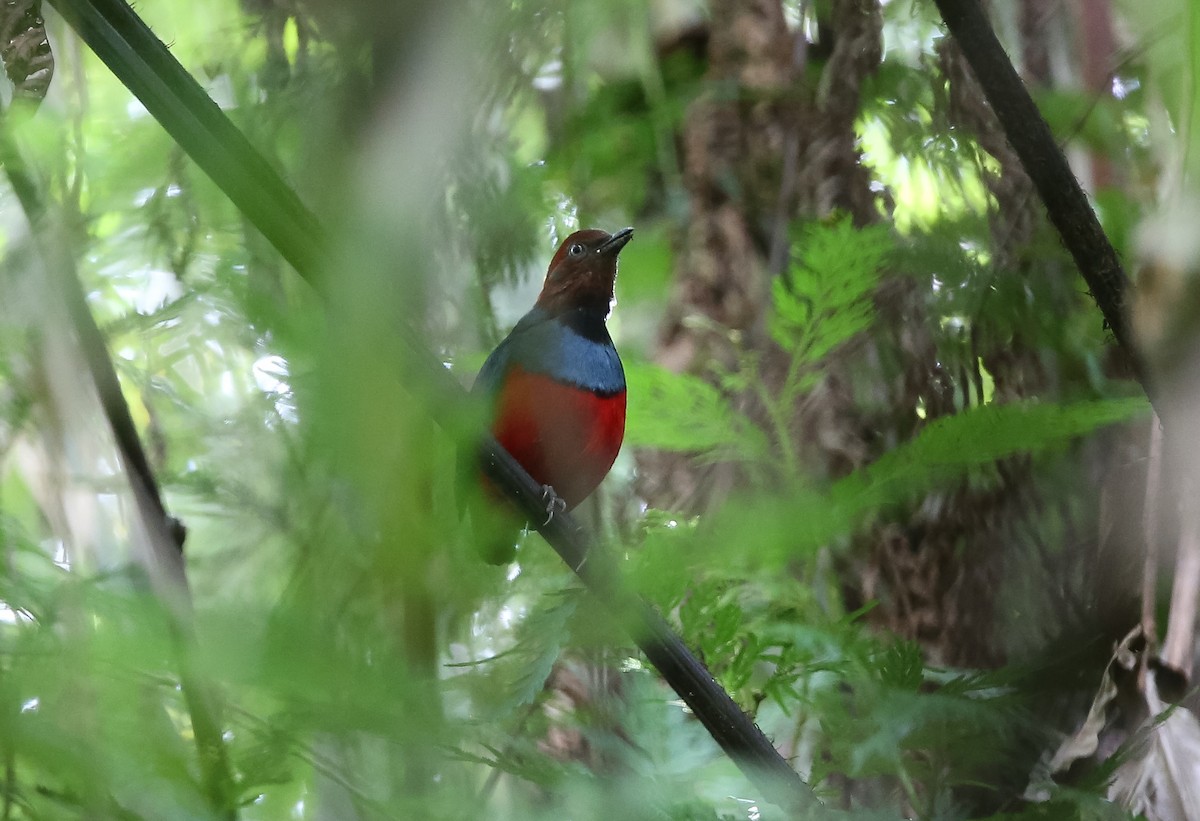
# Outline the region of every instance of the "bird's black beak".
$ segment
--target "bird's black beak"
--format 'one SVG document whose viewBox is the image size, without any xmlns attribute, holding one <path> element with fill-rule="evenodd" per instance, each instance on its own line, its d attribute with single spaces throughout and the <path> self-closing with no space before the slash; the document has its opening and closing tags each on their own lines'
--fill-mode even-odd
<svg viewBox="0 0 1200 821">
<path fill-rule="evenodd" d="M 632 227 L 627 227 L 614 233 L 603 243 L 596 249 L 598 254 L 616 256 L 625 245 L 631 240 L 634 230 Z"/>
</svg>

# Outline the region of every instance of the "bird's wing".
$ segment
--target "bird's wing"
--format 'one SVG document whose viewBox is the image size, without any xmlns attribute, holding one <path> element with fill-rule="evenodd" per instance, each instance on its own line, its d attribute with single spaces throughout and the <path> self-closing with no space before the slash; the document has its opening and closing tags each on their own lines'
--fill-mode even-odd
<svg viewBox="0 0 1200 821">
<path fill-rule="evenodd" d="M 498 391 L 509 362 L 509 341 L 507 337 L 488 357 L 479 372 L 472 388 L 472 394 L 494 396 Z"/>
<path fill-rule="evenodd" d="M 525 314 L 509 334 L 488 357 L 478 374 L 471 392 L 494 397 L 499 391 L 505 374 L 515 357 L 518 361 L 530 352 L 530 347 L 536 347 L 550 318 L 537 307 Z"/>
</svg>

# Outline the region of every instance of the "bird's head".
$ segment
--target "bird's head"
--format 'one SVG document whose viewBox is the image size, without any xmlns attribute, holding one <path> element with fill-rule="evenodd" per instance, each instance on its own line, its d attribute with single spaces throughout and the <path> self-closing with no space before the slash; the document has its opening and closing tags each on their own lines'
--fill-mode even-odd
<svg viewBox="0 0 1200 821">
<path fill-rule="evenodd" d="M 594 308 L 607 315 L 613 299 L 618 254 L 633 236 L 633 228 L 625 228 L 611 234 L 595 229 L 577 231 L 566 238 L 551 260 L 537 306 L 553 314 L 579 308 Z"/>
</svg>

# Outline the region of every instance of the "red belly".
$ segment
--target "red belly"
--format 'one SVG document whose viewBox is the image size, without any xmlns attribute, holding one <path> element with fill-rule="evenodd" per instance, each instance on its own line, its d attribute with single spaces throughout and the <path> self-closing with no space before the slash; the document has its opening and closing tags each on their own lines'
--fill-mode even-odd
<svg viewBox="0 0 1200 821">
<path fill-rule="evenodd" d="M 626 396 L 624 391 L 610 397 L 602 397 L 583 389 L 563 384 L 545 376 L 529 373 L 515 365 L 506 375 L 497 400 L 493 434 L 537 482 L 552 486 L 571 509 L 593 491 L 611 468 L 622 443 L 625 423 Z"/>
</svg>

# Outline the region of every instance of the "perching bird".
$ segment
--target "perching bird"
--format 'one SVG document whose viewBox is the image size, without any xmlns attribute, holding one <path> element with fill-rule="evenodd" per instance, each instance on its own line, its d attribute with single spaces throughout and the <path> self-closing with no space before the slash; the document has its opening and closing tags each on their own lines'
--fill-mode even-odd
<svg viewBox="0 0 1200 821">
<path fill-rule="evenodd" d="M 472 392 L 490 400 L 491 431 L 498 441 L 536 481 L 551 489 L 569 510 L 591 494 L 611 469 L 625 434 L 626 386 L 622 364 L 605 324 L 614 298 L 618 254 L 633 236 L 632 227 L 611 234 L 595 229 L 574 232 L 562 243 L 550 262 L 543 288 L 533 308 L 525 315 L 485 361 Z"/>
</svg>

